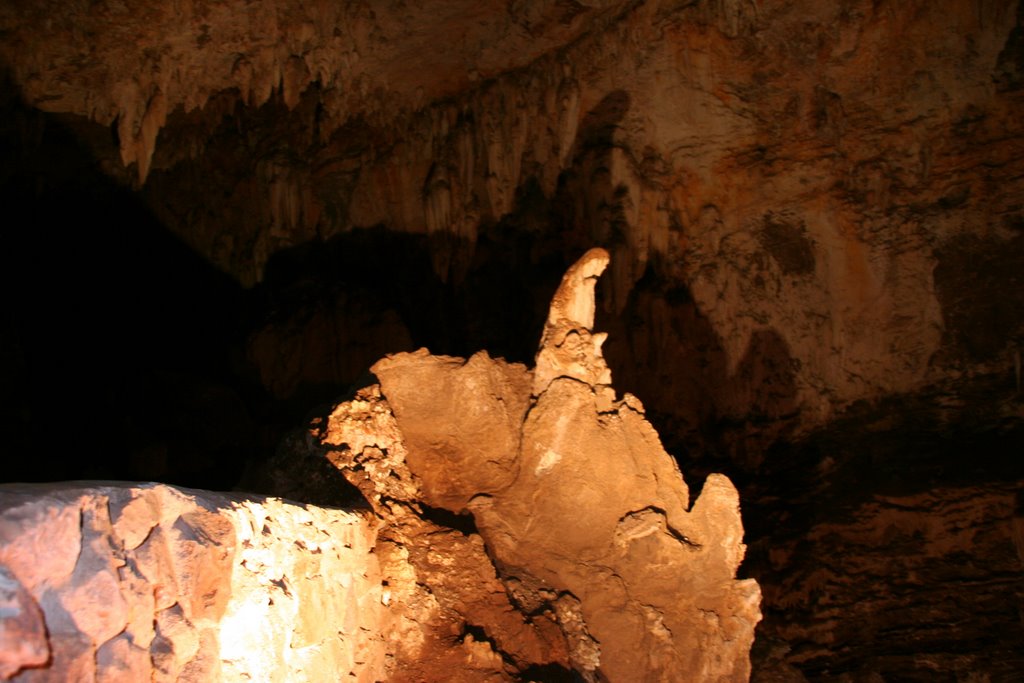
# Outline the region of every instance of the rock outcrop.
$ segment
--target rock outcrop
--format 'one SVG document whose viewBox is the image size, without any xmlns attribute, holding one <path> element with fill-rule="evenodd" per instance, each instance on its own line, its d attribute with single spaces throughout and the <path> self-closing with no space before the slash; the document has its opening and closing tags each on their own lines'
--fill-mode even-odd
<svg viewBox="0 0 1024 683">
<path fill-rule="evenodd" d="M 304 506 L 275 499 L 230 496 L 153 484 L 135 486 L 75 485 L 0 485 L 0 649 L 0 677 L 17 681 L 267 681 L 380 680 L 385 671 L 387 611 L 383 603 L 381 573 L 373 554 L 376 524 L 370 518 L 345 511 Z"/>
<path fill-rule="evenodd" d="M 760 614 L 757 582 L 735 578 L 744 550 L 737 492 L 724 476 L 710 476 L 692 506 L 687 486 L 632 395 L 617 400 L 600 348 L 605 336 L 593 333 L 594 286 L 610 257 L 594 248 L 569 270 L 554 298 L 533 371 L 480 353 L 467 360 L 419 353 L 392 355 L 373 367 L 382 384 L 365 388 L 314 427 L 319 451 L 363 493 L 375 514 L 297 505 L 279 499 L 234 497 L 157 485 L 0 486 L 0 676 L 20 681 L 90 680 L 503 681 L 577 675 L 588 681 L 745 681 L 750 675 L 749 653 Z"/>
<path fill-rule="evenodd" d="M 712 474 L 691 507 L 689 489 L 632 395 L 617 399 L 600 348 L 605 336 L 593 333 L 594 285 L 610 258 L 603 249 L 593 249 L 569 270 L 555 296 L 533 370 L 479 353 L 468 360 L 431 355 L 426 351 L 391 356 L 372 367 L 381 384 L 364 390 L 354 401 L 340 405 L 317 431 L 332 460 L 372 503 L 399 547 L 416 547 L 408 539 L 434 523 L 425 511 L 439 508 L 453 515 L 472 515 L 466 549 L 437 542 L 431 549 L 435 563 L 459 566 L 471 555 L 485 567 L 493 563 L 506 594 L 475 614 L 485 603 L 456 586 L 456 611 L 483 631 L 497 649 L 518 663 L 569 666 L 586 680 L 717 681 L 746 680 L 761 593 L 753 580 L 735 580 L 744 551 L 738 494 L 726 477 Z M 521 612 L 515 631 L 509 632 L 508 610 Z M 410 551 L 410 563 L 419 570 L 432 570 Z"/>
</svg>

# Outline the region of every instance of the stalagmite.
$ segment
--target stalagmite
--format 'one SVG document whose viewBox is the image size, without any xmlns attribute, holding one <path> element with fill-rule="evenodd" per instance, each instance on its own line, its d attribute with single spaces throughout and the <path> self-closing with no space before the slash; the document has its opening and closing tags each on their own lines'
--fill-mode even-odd
<svg viewBox="0 0 1024 683">
<path fill-rule="evenodd" d="M 630 681 L 737 681 L 749 678 L 749 651 L 759 614 L 760 592 L 755 581 L 734 578 L 744 550 L 737 492 L 725 476 L 711 475 L 691 508 L 688 488 L 632 395 L 616 401 L 600 348 L 604 336 L 593 334 L 594 284 L 610 258 L 603 249 L 590 250 L 567 273 L 553 300 L 533 371 L 478 353 L 469 360 L 432 356 L 424 350 L 387 357 L 372 368 L 381 383 L 375 413 L 388 416 L 388 443 L 356 446 L 365 440 L 347 435 L 365 419 L 351 420 L 349 404 L 340 405 L 320 434 L 335 463 L 397 529 L 422 516 L 416 502 L 458 514 L 469 513 L 504 586 L 523 615 L 549 614 L 561 630 L 568 665 L 587 680 Z M 399 481 L 408 483 L 397 495 L 391 492 Z M 495 642 L 503 641 L 501 633 L 486 631 Z M 405 511 L 395 517 L 396 503 Z"/>
<path fill-rule="evenodd" d="M 382 384 L 366 388 L 313 426 L 313 452 L 333 463 L 365 497 L 376 518 L 280 501 L 191 491 L 159 485 L 0 486 L 0 599 L 8 607 L 0 617 L 0 642 L 10 643 L 0 659 L 0 676 L 21 681 L 122 677 L 158 680 L 319 680 L 338 672 L 347 680 L 509 680 L 532 667 L 570 668 L 587 681 L 743 681 L 749 677 L 749 654 L 761 596 L 756 582 L 734 578 L 744 550 L 737 492 L 725 477 L 712 474 L 692 508 L 686 484 L 632 395 L 617 401 L 600 348 L 605 336 L 593 333 L 596 281 L 609 262 L 608 252 L 593 248 L 569 269 L 553 298 L 534 371 L 478 353 L 469 360 L 418 353 L 390 356 L 372 367 Z"/>
</svg>

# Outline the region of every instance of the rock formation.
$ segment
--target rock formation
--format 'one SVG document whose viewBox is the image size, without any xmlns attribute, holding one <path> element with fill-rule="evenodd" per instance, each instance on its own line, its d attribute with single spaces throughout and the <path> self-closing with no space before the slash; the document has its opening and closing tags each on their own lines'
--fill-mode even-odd
<svg viewBox="0 0 1024 683">
<path fill-rule="evenodd" d="M 572 669 L 587 681 L 738 681 L 750 678 L 749 654 L 761 596 L 756 582 L 734 578 L 744 550 L 737 492 L 724 476 L 711 476 L 691 508 L 687 486 L 632 395 L 617 401 L 593 326 L 595 281 L 608 263 L 608 252 L 595 248 L 570 269 L 554 297 L 534 371 L 479 353 L 468 361 L 421 352 L 391 356 L 373 366 L 381 382 L 335 408 L 316 429 L 325 455 L 366 497 L 377 517 L 265 499 L 246 499 L 161 486 L 0 487 L 0 643 L 0 676 L 21 681 L 132 679 L 202 681 L 226 680 L 497 681 Z"/>
<path fill-rule="evenodd" d="M 1024 489 L 1024 294 L 1024 1 L 480 0 L 476 2 L 249 0 L 14 0 L 0 3 L 0 195 L 5 227 L 0 256 L 0 441 L 5 479 L 152 479 L 199 488 L 244 488 L 324 504 L 347 504 L 352 492 L 304 434 L 281 437 L 348 391 L 376 358 L 421 347 L 491 368 L 477 351 L 531 365 L 538 336 L 567 334 L 533 372 L 490 369 L 487 381 L 511 424 L 566 389 L 556 374 L 585 375 L 600 414 L 623 414 L 621 400 L 602 388 L 601 365 L 575 367 L 599 346 L 621 394 L 633 394 L 689 478 L 724 471 L 742 492 L 748 553 L 743 567 L 765 590 L 753 669 L 765 681 L 850 677 L 863 680 L 1010 679 L 1024 667 L 1020 518 L 1008 491 Z M 534 661 L 561 672 L 571 664 L 557 608 L 543 609 L 511 639 L 488 641 L 501 628 L 463 614 L 516 615 L 497 567 L 491 592 L 442 602 L 412 580 L 409 591 L 435 626 L 417 651 L 476 661 L 479 678 Z M 420 557 L 422 585 L 441 586 L 431 538 L 476 538 L 488 513 L 500 524 L 506 503 L 464 490 L 505 491 L 521 474 L 493 457 L 473 480 L 405 476 L 376 480 L 389 507 L 404 486 L 415 484 L 406 531 L 389 521 L 395 556 Z M 547 320 L 550 297 L 569 264 L 595 244 L 613 257 L 595 295 L 597 335 Z M 70 387 L 90 393 L 60 418 L 75 447 L 52 437 L 54 399 Z M 462 576 L 490 561 L 479 544 L 466 542 Z M 368 390 L 359 400 L 391 416 L 391 397 Z M 818 565 L 848 551 L 873 560 L 830 563 L 825 574 Z M 363 478 L 390 471 L 367 453 Z M 416 370 L 437 381 L 444 363 L 434 359 Z M 938 528 L 950 546 L 913 542 Z M 461 430 L 472 436 L 477 423 L 452 407 Z M 423 467 L 422 450 L 408 449 L 410 463 Z M 921 517 L 896 515 L 903 504 Z"/>
<path fill-rule="evenodd" d="M 382 601 L 381 573 L 372 553 L 376 526 L 370 518 L 345 511 L 302 506 L 275 499 L 223 495 L 152 484 L 132 486 L 94 485 L 0 485 L 0 658 L 0 677 L 17 681 L 269 681 L 380 680 L 385 670 L 387 611 Z"/>
<path fill-rule="evenodd" d="M 391 356 L 372 367 L 380 383 L 333 412 L 319 433 L 331 459 L 370 500 L 401 548 L 410 534 L 422 534 L 424 505 L 458 515 L 469 513 L 481 540 L 513 605 L 498 600 L 498 615 L 515 608 L 531 618 L 513 637 L 502 622 L 461 605 L 462 616 L 476 624 L 514 661 L 567 664 L 587 680 L 631 681 L 746 680 L 760 594 L 755 581 L 735 579 L 744 550 L 737 492 L 725 476 L 711 475 L 693 505 L 685 482 L 643 415 L 642 404 L 630 394 L 617 401 L 600 349 L 604 336 L 593 332 L 594 286 L 610 257 L 603 249 L 593 249 L 568 270 L 553 300 L 533 370 L 479 353 L 468 360 L 431 355 L 426 351 Z M 549 620 L 558 624 L 566 651 L 552 646 Z M 465 559 L 439 545 L 432 549 L 456 566 Z M 469 544 L 483 566 L 489 566 L 480 546 Z M 540 654 L 568 659 L 529 659 Z"/>
</svg>

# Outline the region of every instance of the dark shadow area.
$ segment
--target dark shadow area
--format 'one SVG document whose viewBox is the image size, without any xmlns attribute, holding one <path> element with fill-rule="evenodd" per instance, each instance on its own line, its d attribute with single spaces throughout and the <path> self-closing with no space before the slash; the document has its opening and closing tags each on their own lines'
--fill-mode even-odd
<svg viewBox="0 0 1024 683">
<path fill-rule="evenodd" d="M 624 202 L 628 200 L 628 188 L 614 185 L 610 168 L 612 151 L 617 144 L 616 131 L 629 110 L 631 103 L 629 94 L 623 91 L 613 91 L 601 99 L 581 120 L 571 151 L 572 165 L 560 174 L 556 195 L 551 204 L 550 221 L 559 239 L 561 249 L 567 256 L 567 264 L 593 246 L 604 246 L 612 256 L 611 269 L 615 269 L 616 247 L 625 247 L 627 226 L 624 215 Z M 610 279 L 607 274 L 602 281 Z"/>
<path fill-rule="evenodd" d="M 1024 631 L 1019 626 L 1018 602 L 1007 597 L 1024 591 L 1013 539 L 999 537 L 1017 511 L 995 501 L 1012 499 L 1024 486 L 1024 422 L 1013 376 L 1005 375 L 967 379 L 851 407 L 825 427 L 796 440 L 780 440 L 768 450 L 758 476 L 741 488 L 748 553 L 741 572 L 768 588 L 751 659 L 762 666 L 785 657 L 809 680 L 824 680 L 865 671 L 883 672 L 887 680 L 936 680 L 934 671 L 920 666 L 929 651 L 949 672 L 948 680 L 959 680 L 964 671 L 984 670 L 1000 681 L 1020 670 Z M 797 637 L 783 635 L 789 623 L 826 625 L 838 609 L 848 617 L 836 623 L 826 644 L 810 628 Z M 965 542 L 959 528 L 974 529 Z M 992 631 L 991 623 L 1009 626 Z"/>
<path fill-rule="evenodd" d="M 59 118 L 25 106 L 7 77 L 0 75 L 0 196 L 5 212 L 1 261 L 3 308 L 0 332 L 0 435 L 5 453 L 0 480 L 41 481 L 59 479 L 156 479 L 181 485 L 227 488 L 236 480 L 241 460 L 256 447 L 257 435 L 243 398 L 244 389 L 230 373 L 230 356 L 241 338 L 236 313 L 241 310 L 242 290 L 163 229 L 139 202 L 131 190 L 112 182 Z"/>
<path fill-rule="evenodd" d="M 562 174 L 551 212 L 551 222 L 563 240 L 561 247 L 568 264 L 577 253 L 596 245 L 605 247 L 612 254 L 612 265 L 598 283 L 597 329 L 610 333 L 604 349 L 618 393 L 633 393 L 645 403 L 647 414 L 669 452 L 678 459 L 692 487 L 700 484 L 710 472 L 724 472 L 739 484 L 751 478 L 766 448 L 787 433 L 796 411 L 795 369 L 788 347 L 781 335 L 772 329 L 756 330 L 736 368 L 731 369 L 720 337 L 695 302 L 679 271 L 681 264 L 664 262 L 667 257 L 653 254 L 642 276 L 632 285 L 625 302 L 616 302 L 615 280 L 629 269 L 616 259 L 632 259 L 625 209 L 640 198 L 631 197 L 629 187 L 614 184 L 610 168 L 617 141 L 616 132 L 632 106 L 628 92 L 612 91 L 583 117 L 573 146 L 572 165 Z M 780 219 L 771 223 L 766 239 L 776 255 L 798 273 L 814 267 L 802 226 L 791 226 Z"/>
<path fill-rule="evenodd" d="M 1017 216 L 1013 220 L 1007 218 L 1006 227 L 1015 233 L 1011 239 L 985 239 L 970 234 L 959 237 L 937 248 L 934 275 L 937 296 L 942 306 L 944 326 L 944 351 L 947 355 L 972 361 L 989 361 L 1008 347 L 1020 350 L 1024 345 L 1024 264 L 1024 220 Z"/>
<path fill-rule="evenodd" d="M 871 403 L 856 404 L 822 428 L 795 440 L 780 440 L 768 449 L 757 480 L 748 486 L 750 499 L 770 501 L 762 515 L 749 519 L 747 533 L 753 540 L 779 534 L 773 515 L 786 514 L 785 530 L 801 538 L 813 524 L 828 518 L 841 518 L 847 511 L 877 496 L 910 496 L 938 488 L 951 488 L 1024 481 L 1024 420 L 1019 415 L 1024 399 L 1016 394 L 1012 376 L 986 376 L 951 384 L 932 386 L 914 394 L 893 396 Z"/>
<path fill-rule="evenodd" d="M 262 313 L 248 322 L 247 360 L 273 398 L 278 426 L 287 430 L 305 422 L 312 414 L 340 401 L 355 386 L 365 386 L 376 381 L 368 369 L 387 354 L 427 347 L 433 354 L 467 358 L 480 351 L 514 362 L 532 365 L 550 297 L 557 286 L 564 268 L 560 258 L 534 258 L 529 241 L 513 238 L 508 227 L 499 225 L 483 229 L 472 252 L 473 256 L 459 283 L 443 280 L 433 269 L 428 236 L 391 232 L 381 228 L 357 230 L 277 252 L 268 263 L 265 280 L 250 292 L 250 309 Z"/>
<path fill-rule="evenodd" d="M 459 284 L 443 281 L 432 269 L 430 245 L 427 236 L 398 233 L 379 228 L 358 230 L 276 253 L 268 262 L 265 281 L 253 291 L 262 298 L 261 307 L 275 314 L 305 306 L 308 302 L 343 291 L 372 302 L 373 315 L 394 311 L 408 333 L 412 348 L 427 347 L 434 353 L 467 357 L 482 349 L 513 362 L 532 362 L 547 304 L 539 305 L 541 290 L 554 289 L 561 275 L 560 262 L 553 266 L 532 259 L 528 244 L 502 240 L 497 228 L 484 231 L 478 239 L 465 279 Z"/>
<path fill-rule="evenodd" d="M 580 674 L 576 672 L 557 665 L 546 665 L 542 666 L 535 666 L 524 669 L 518 679 L 525 682 L 534 681 L 538 683 L 583 683 L 584 679 Z"/>
<path fill-rule="evenodd" d="M 246 474 L 267 464 L 283 447 L 284 437 L 356 387 L 373 381 L 368 366 L 388 353 L 426 347 L 435 353 L 467 357 L 478 351 L 531 365 L 549 300 L 566 266 L 560 255 L 539 254 L 533 240 L 518 233 L 514 221 L 485 227 L 471 251 L 473 255 L 460 282 L 445 281 L 434 272 L 429 238 L 377 229 L 360 230 L 280 251 L 270 259 L 263 282 L 247 292 L 171 234 L 144 204 L 144 196 L 108 176 L 81 135 L 94 144 L 101 128 L 80 118 L 47 114 L 25 105 L 8 79 L 2 79 L 0 105 L 0 196 L 7 210 L 2 257 L 4 310 L 0 322 L 0 435 L 9 454 L 0 470 L 2 481 L 48 481 L 78 479 L 149 480 L 208 489 L 228 489 L 254 479 Z M 324 487 L 344 483 L 323 473 Z M 339 500 L 326 493 L 317 500 L 336 505 Z"/>
</svg>

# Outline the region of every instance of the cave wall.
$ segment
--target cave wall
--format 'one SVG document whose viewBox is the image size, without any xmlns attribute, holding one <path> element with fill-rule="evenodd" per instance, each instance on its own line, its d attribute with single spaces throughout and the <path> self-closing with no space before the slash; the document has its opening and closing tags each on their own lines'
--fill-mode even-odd
<svg viewBox="0 0 1024 683">
<path fill-rule="evenodd" d="M 420 4 L 316 6 L 281 3 L 152 3 L 127 14 L 117 3 L 59 12 L 10 4 L 3 14 L 2 58 L 27 101 L 48 111 L 73 113 L 104 126 L 88 143 L 110 175 L 136 184 L 153 213 L 183 240 L 246 286 L 262 281 L 276 258 L 302 245 L 333 241 L 353 252 L 352 234 L 372 227 L 410 237 L 405 249 L 426 249 L 438 287 L 458 286 L 517 252 L 520 271 L 555 255 L 560 269 L 594 243 L 612 249 L 614 269 L 602 294 L 606 326 L 615 332 L 608 356 L 625 386 L 667 411 L 666 421 L 696 445 L 708 424 L 792 421 L 800 428 L 818 423 L 856 400 L 903 392 L 962 373 L 1011 373 L 1024 315 L 1016 282 L 1021 255 L 1020 11 L 1016 3 L 655 3 L 521 3 L 503 7 L 447 5 L 441 13 Z M 353 380 L 355 368 L 337 368 L 343 349 L 386 336 L 393 351 L 423 343 L 388 311 L 400 295 L 382 303 L 383 321 L 342 300 L 326 304 L 364 329 L 377 325 L 384 331 L 312 349 L 308 338 L 327 324 L 292 321 L 282 343 L 304 348 L 307 367 L 288 367 L 259 349 L 282 339 L 280 326 L 254 345 L 265 381 L 284 393 L 326 371 L 341 384 Z M 496 283 L 496 294 L 512 298 L 516 289 Z"/>
<path fill-rule="evenodd" d="M 1022 427 L 1020 349 L 1024 321 L 1021 116 L 1024 5 L 1018 2 L 649 2 L 380 4 L 218 3 L 6 3 L 0 7 L 0 54 L 6 77 L 35 116 L 9 122 L 22 151 L 11 166 L 30 169 L 5 198 L 33 195 L 35 172 L 68 139 L 81 148 L 85 169 L 138 200 L 149 216 L 247 291 L 263 311 L 237 361 L 276 400 L 304 406 L 336 396 L 341 386 L 371 382 L 362 370 L 381 354 L 418 348 L 467 357 L 482 347 L 516 362 L 531 358 L 550 298 L 566 265 L 596 243 L 613 253 L 594 328 L 611 332 L 605 354 L 619 387 L 640 396 L 669 451 L 700 474 L 725 467 L 741 490 L 751 551 L 746 568 L 767 586 L 754 670 L 761 681 L 854 676 L 919 680 L 1005 674 L 1020 667 L 1020 504 Z M 67 354 L 57 303 L 43 310 L 43 358 L 73 358 L 46 377 L 34 424 L 46 424 L 46 392 L 92 356 Z M 68 230 L 32 239 L 43 253 L 52 242 L 89 243 L 68 209 Z M 175 473 L 183 462 L 157 466 L 148 448 L 135 457 L 148 477 Z M 887 608 L 933 619 L 931 630 L 877 614 Z M 4 385 L 5 415 L 23 409 L 17 382 Z M 876 562 L 820 564 L 854 548 Z M 285 445 L 273 465 L 287 473 L 297 451 Z M 85 375 L 85 389 L 105 388 L 103 368 Z M 25 353 L 34 337 L 4 347 L 5 359 Z M 861 629 L 834 614 L 848 608 L 868 622 Z M 41 201 L 58 206 L 65 187 L 57 183 Z M 56 120 L 67 134 L 55 145 L 45 142 Z M 17 431 L 26 446 L 41 442 L 34 428 Z M 25 266 L 13 250 L 4 277 Z M 58 444 L 70 464 L 90 462 Z M 291 427 L 302 422 L 302 407 L 288 414 Z M 187 455 L 189 442 L 162 448 Z M 948 534 L 949 544 L 921 543 Z M 231 451 L 258 447 L 243 439 Z"/>
<path fill-rule="evenodd" d="M 1018 500 L 1020 482 L 981 485 L 936 487 L 917 493 L 879 494 L 849 505 L 842 516 L 823 515 L 803 537 L 777 534 L 758 579 L 773 587 L 764 600 L 786 616 L 759 634 L 758 680 L 828 680 L 841 675 L 865 678 L 879 674 L 886 680 L 970 680 L 971 676 L 1010 681 L 1021 673 L 1019 613 L 1022 588 L 1021 542 L 1017 536 L 1022 520 Z"/>
</svg>

